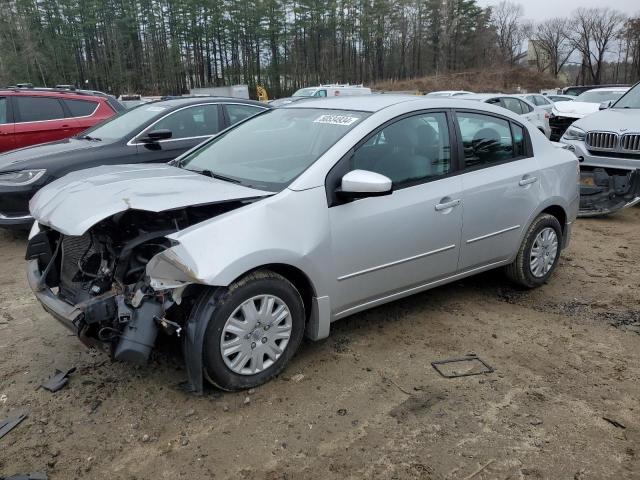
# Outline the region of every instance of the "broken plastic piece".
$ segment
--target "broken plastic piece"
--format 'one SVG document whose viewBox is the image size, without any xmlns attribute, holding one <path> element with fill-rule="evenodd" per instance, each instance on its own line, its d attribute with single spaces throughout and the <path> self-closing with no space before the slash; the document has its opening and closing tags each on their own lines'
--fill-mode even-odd
<svg viewBox="0 0 640 480">
<path fill-rule="evenodd" d="M 486 362 L 474 355 L 469 355 L 465 357 L 443 360 L 431 362 L 431 364 L 436 371 L 442 376 L 446 378 L 453 378 L 469 376 L 492 373 L 495 371 L 493 367 L 489 366 Z M 454 363 L 458 363 L 461 362 L 479 362 L 482 368 L 478 371 L 461 373 L 456 371 L 449 373 L 443 371 L 439 366 Z"/>
<path fill-rule="evenodd" d="M 75 366 L 65 371 L 63 371 L 56 369 L 54 375 L 40 385 L 43 388 L 53 393 L 54 393 L 63 388 L 68 382 L 68 376 L 76 371 Z"/>
<path fill-rule="evenodd" d="M 27 414 L 20 414 L 18 415 L 4 420 L 0 420 L 0 439 L 6 435 L 10 431 L 20 423 L 27 417 Z"/>
</svg>

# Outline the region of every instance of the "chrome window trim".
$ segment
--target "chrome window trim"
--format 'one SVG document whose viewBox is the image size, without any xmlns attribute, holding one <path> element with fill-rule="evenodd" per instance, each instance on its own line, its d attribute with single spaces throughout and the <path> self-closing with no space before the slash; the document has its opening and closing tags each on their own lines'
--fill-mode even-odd
<svg viewBox="0 0 640 480">
<path fill-rule="evenodd" d="M 150 125 L 134 136 L 127 142 L 126 146 L 131 146 L 146 145 L 142 142 L 139 143 L 134 141 L 135 139 L 151 129 L 156 124 L 169 116 L 185 109 L 199 107 L 205 105 L 215 105 L 219 107 L 229 104 L 234 105 L 246 105 L 253 106 L 255 105 L 238 102 L 209 102 L 205 103 L 200 103 L 193 105 L 188 105 L 172 111 L 155 121 Z M 161 140 L 153 143 L 158 144 L 170 142 L 196 139 L 201 138 L 211 138 L 217 134 L 212 134 L 210 135 L 188 137 L 173 139 Z M 268 107 L 255 106 L 256 108 L 260 108 L 267 111 Z"/>
<path fill-rule="evenodd" d="M 87 102 L 96 103 L 96 107 L 90 115 L 65 117 L 67 116 L 54 119 L 34 121 L 17 122 L 13 122 L 14 125 L 28 124 L 49 122 L 54 121 L 58 121 L 66 119 L 75 119 L 90 118 L 96 113 L 100 106 L 100 102 L 98 101 L 84 99 L 52 97 L 46 96 L 30 96 L 26 95 L 22 96 L 7 95 L 6 98 L 22 98 L 26 97 L 33 98 L 45 98 L 50 99 L 52 98 L 61 101 L 66 100 L 78 100 Z"/>
</svg>

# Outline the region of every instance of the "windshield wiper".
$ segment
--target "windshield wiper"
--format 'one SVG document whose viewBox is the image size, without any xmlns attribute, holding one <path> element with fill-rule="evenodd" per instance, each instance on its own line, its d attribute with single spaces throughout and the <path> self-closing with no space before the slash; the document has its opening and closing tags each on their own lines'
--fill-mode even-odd
<svg viewBox="0 0 640 480">
<path fill-rule="evenodd" d="M 210 170 L 206 169 L 202 169 L 204 170 L 191 170 L 193 171 L 200 174 L 216 179 L 225 181 L 237 184 L 241 184 L 240 180 L 215 173 Z"/>
<path fill-rule="evenodd" d="M 102 141 L 102 139 L 100 138 L 94 137 L 87 135 L 77 136 L 78 139 L 93 141 Z"/>
</svg>

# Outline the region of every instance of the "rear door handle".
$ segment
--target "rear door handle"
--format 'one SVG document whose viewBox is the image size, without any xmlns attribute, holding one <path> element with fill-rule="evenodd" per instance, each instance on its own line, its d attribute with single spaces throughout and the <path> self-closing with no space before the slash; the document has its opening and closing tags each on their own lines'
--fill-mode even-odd
<svg viewBox="0 0 640 480">
<path fill-rule="evenodd" d="M 519 182 L 519 186 L 523 186 L 523 187 L 534 183 L 538 181 L 537 177 L 529 176 L 524 176 Z"/>
<path fill-rule="evenodd" d="M 437 211 L 441 211 L 450 209 L 460 205 L 461 201 L 460 199 L 450 200 L 447 198 L 445 198 L 440 201 L 443 203 L 439 203 L 435 205 L 435 210 Z"/>
</svg>

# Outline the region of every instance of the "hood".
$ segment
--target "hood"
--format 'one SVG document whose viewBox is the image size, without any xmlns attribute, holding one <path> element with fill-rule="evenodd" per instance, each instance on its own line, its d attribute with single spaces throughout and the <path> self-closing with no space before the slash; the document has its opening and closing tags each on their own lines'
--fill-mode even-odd
<svg viewBox="0 0 640 480">
<path fill-rule="evenodd" d="M 557 116 L 576 118 L 581 118 L 592 113 L 598 112 L 600 104 L 596 103 L 573 101 L 569 101 L 565 102 L 556 102 L 553 107 L 553 114 Z"/>
<path fill-rule="evenodd" d="M 81 235 L 97 223 L 115 214 L 129 209 L 158 212 L 191 206 L 217 203 L 272 195 L 273 192 L 262 191 L 215 179 L 190 171 L 167 165 L 120 165 L 116 166 L 105 166 L 73 172 L 40 189 L 30 202 L 30 210 L 35 220 L 64 234 L 76 236 Z"/>
<path fill-rule="evenodd" d="M 69 138 L 62 140 L 43 144 L 11 151 L 0 155 L 0 171 L 10 171 L 28 169 L 43 168 L 58 163 L 62 160 L 66 160 L 70 157 L 78 154 L 83 155 L 86 151 L 98 149 L 105 146 L 106 142 L 84 140 L 80 140 L 75 138 Z"/>
<path fill-rule="evenodd" d="M 620 134 L 627 133 L 640 133 L 640 109 L 609 108 L 598 112 L 576 121 L 573 125 L 587 132 L 596 130 L 616 133 Z"/>
</svg>

